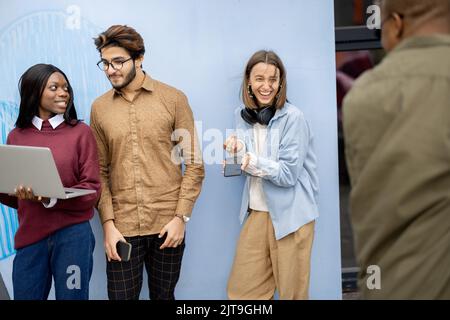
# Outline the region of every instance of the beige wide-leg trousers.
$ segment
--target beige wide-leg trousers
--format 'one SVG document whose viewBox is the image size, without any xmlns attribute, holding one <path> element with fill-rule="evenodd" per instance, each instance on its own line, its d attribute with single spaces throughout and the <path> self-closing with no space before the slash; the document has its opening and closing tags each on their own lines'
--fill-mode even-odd
<svg viewBox="0 0 450 320">
<path fill-rule="evenodd" d="M 232 269 L 227 288 L 229 299 L 238 300 L 244 299 L 253 300 L 266 300 L 273 299 L 276 288 L 280 299 L 291 300 L 308 299 L 311 251 L 314 233 L 314 221 L 303 226 L 293 233 L 277 241 L 269 213 L 252 210 L 245 223 L 241 232 Z"/>
</svg>

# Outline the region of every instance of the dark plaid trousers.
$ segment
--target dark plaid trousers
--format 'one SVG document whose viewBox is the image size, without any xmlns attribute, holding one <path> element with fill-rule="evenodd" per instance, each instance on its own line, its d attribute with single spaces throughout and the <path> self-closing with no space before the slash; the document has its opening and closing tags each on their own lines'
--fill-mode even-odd
<svg viewBox="0 0 450 320">
<path fill-rule="evenodd" d="M 182 258 L 185 246 L 184 239 L 182 244 L 175 248 L 171 248 L 159 249 L 166 237 L 158 238 L 158 234 L 153 235 L 132 237 L 125 237 L 126 241 L 132 244 L 131 256 L 129 262 L 107 261 L 107 278 L 108 296 L 110 300 L 138 300 L 143 282 L 143 266 L 145 266 L 147 272 L 150 297 L 153 300 L 175 300 L 174 292 L 180 273 Z"/>
</svg>

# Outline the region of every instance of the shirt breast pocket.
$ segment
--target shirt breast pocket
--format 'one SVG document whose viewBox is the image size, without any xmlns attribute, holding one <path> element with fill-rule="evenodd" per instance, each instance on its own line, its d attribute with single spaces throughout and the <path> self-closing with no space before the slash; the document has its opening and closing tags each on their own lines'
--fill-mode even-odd
<svg viewBox="0 0 450 320">
<path fill-rule="evenodd" d="M 153 114 L 151 117 L 143 118 L 139 126 L 142 134 L 143 139 L 147 145 L 152 145 L 156 143 L 163 144 L 170 144 L 171 138 L 173 132 L 174 122 L 171 115 L 162 113 L 164 114 Z"/>
</svg>

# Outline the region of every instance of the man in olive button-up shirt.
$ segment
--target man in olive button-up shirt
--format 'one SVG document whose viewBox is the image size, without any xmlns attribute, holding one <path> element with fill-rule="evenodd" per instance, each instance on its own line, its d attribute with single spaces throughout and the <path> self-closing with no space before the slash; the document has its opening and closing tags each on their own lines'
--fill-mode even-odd
<svg viewBox="0 0 450 320">
<path fill-rule="evenodd" d="M 355 238 L 355 249 L 360 267 L 359 286 L 363 297 L 367 299 L 450 299 L 450 84 L 450 0 L 382 0 L 382 43 L 388 54 L 381 64 L 358 79 L 345 99 L 343 110 L 347 162 L 352 185 L 350 211 Z"/>
<path fill-rule="evenodd" d="M 117 25 L 109 28 L 94 41 L 102 59 L 98 65 L 105 73 L 114 88 L 96 99 L 92 105 L 91 125 L 98 143 L 102 188 L 98 208 L 103 225 L 105 250 L 107 255 L 108 294 L 110 299 L 138 299 L 142 282 L 142 268 L 145 263 L 149 278 L 150 298 L 155 299 L 174 299 L 174 289 L 179 276 L 184 245 L 185 224 L 189 219 L 195 202 L 200 192 L 204 174 L 204 169 L 194 125 L 193 115 L 186 97 L 181 91 L 153 79 L 141 69 L 145 51 L 143 39 L 133 28 Z M 117 241 L 126 241 L 132 244 L 130 261 L 122 261 L 116 249 Z M 182 174 L 181 158 L 186 168 Z"/>
</svg>

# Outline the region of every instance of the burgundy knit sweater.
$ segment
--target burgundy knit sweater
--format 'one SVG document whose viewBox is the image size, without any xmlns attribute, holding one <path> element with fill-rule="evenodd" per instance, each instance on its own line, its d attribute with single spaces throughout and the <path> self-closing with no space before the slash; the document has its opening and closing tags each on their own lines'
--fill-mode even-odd
<svg viewBox="0 0 450 320">
<path fill-rule="evenodd" d="M 68 226 L 86 221 L 92 218 L 94 213 L 93 209 L 100 194 L 100 184 L 98 158 L 96 142 L 89 126 L 81 122 L 73 126 L 63 123 L 54 130 L 48 121 L 44 121 L 40 131 L 32 125 L 23 129 L 16 128 L 8 134 L 7 144 L 17 145 L 47 147 L 51 150 L 64 187 L 97 190 L 97 193 L 65 200 L 59 199 L 53 208 L 45 208 L 42 203 L 22 200 L 0 193 L 0 202 L 18 210 L 19 227 L 15 236 L 15 248 L 18 249 L 37 242 L 47 237 L 56 231 Z"/>
</svg>

